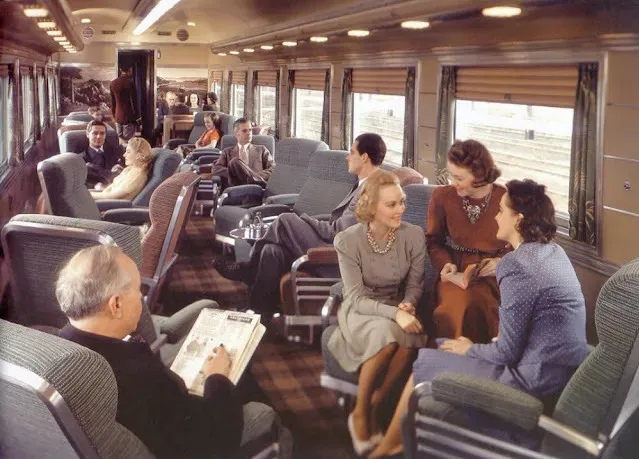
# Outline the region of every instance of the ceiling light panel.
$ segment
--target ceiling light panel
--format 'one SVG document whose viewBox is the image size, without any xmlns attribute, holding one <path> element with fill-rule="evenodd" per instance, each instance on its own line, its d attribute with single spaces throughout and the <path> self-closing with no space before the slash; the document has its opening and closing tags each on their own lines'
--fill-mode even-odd
<svg viewBox="0 0 639 459">
<path fill-rule="evenodd" d="M 48 19 L 42 19 L 37 21 L 37 23 L 40 28 L 46 29 L 50 28 L 54 28 L 56 27 L 56 23 L 52 20 Z"/>
<path fill-rule="evenodd" d="M 252 48 L 244 48 L 243 51 L 247 53 L 253 53 L 255 50 Z"/>
<path fill-rule="evenodd" d="M 218 56 L 227 56 L 227 53 L 221 52 L 217 53 Z"/>
<path fill-rule="evenodd" d="M 58 30 L 48 30 L 46 33 L 50 36 L 54 37 L 57 36 L 61 36 L 62 34 L 62 32 Z"/>
<path fill-rule="evenodd" d="M 297 46 L 297 42 L 295 41 L 286 41 L 282 42 L 282 45 L 289 47 L 292 47 Z"/>
<path fill-rule="evenodd" d="M 230 51 L 229 53 L 232 55 L 238 55 L 240 54 L 239 51 Z"/>
<path fill-rule="evenodd" d="M 82 24 L 87 24 L 91 23 L 91 19 L 89 18 L 82 18 L 81 21 Z"/>
<path fill-rule="evenodd" d="M 196 27 L 196 23 L 191 21 L 189 21 L 188 23 L 187 21 L 187 25 L 191 27 Z"/>
<path fill-rule="evenodd" d="M 146 31 L 150 27 L 161 17 L 181 0 L 160 0 L 134 30 L 133 33 L 135 35 L 140 35 Z"/>
<path fill-rule="evenodd" d="M 25 6 L 24 8 L 24 12 L 27 17 L 38 18 L 43 18 L 47 16 L 48 16 L 48 10 L 44 8 L 39 7 L 35 5 L 31 5 L 33 6 Z"/>
<path fill-rule="evenodd" d="M 521 9 L 517 7 L 509 6 L 494 6 L 496 7 L 485 8 L 481 11 L 483 15 L 489 17 L 496 17 L 500 18 L 511 17 L 516 16 L 521 14 Z"/>
<path fill-rule="evenodd" d="M 327 42 L 328 38 L 324 36 L 314 36 L 310 38 L 311 43 L 312 42 L 321 43 Z"/>
<path fill-rule="evenodd" d="M 370 33 L 370 31 L 363 29 L 353 29 L 355 30 L 350 30 L 348 31 L 348 35 L 352 37 L 365 37 L 369 35 Z"/>
<path fill-rule="evenodd" d="M 429 22 L 425 21 L 419 21 L 412 20 L 408 21 L 405 21 L 401 23 L 401 27 L 404 28 L 417 30 L 422 29 L 428 28 L 430 26 Z"/>
<path fill-rule="evenodd" d="M 274 47 L 271 45 L 262 45 L 261 48 L 263 50 L 272 50 Z"/>
</svg>

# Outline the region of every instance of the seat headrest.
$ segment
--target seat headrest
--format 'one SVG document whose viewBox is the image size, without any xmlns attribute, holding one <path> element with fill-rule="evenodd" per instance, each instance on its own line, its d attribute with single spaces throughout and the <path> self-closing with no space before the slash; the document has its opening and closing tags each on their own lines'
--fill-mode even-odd
<svg viewBox="0 0 639 459">
<path fill-rule="evenodd" d="M 311 157 L 308 168 L 310 177 L 338 182 L 342 182 L 354 184 L 357 180 L 357 176 L 349 173 L 346 158 L 349 152 L 341 150 L 328 150 L 324 151 L 316 151 Z"/>
<path fill-rule="evenodd" d="M 46 182 L 47 189 L 47 193 L 59 195 L 72 193 L 79 188 L 86 188 L 85 184 L 87 177 L 87 168 L 82 156 L 76 153 L 61 153 L 45 160 L 38 164 L 38 169 L 42 174 Z"/>
<path fill-rule="evenodd" d="M 417 171 L 409 167 L 401 167 L 392 170 L 393 173 L 399 178 L 400 184 L 402 188 L 408 185 L 413 184 L 423 184 L 424 177 Z"/>
</svg>

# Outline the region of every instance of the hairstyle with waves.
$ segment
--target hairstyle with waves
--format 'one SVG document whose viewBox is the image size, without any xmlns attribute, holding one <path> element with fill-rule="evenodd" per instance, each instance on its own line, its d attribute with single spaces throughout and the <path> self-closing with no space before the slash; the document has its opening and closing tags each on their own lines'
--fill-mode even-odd
<svg viewBox="0 0 639 459">
<path fill-rule="evenodd" d="M 380 192 L 383 187 L 393 185 L 400 186 L 399 178 L 394 173 L 380 169 L 375 172 L 366 179 L 362 187 L 355 210 L 355 216 L 360 223 L 372 222 L 374 219 L 375 211 L 378 205 Z"/>
<path fill-rule="evenodd" d="M 547 243 L 553 240 L 557 230 L 557 226 L 555 222 L 555 208 L 549 196 L 545 193 L 546 187 L 535 182 L 529 179 L 522 180 L 512 180 L 506 183 L 508 202 L 508 206 L 515 212 L 523 215 L 523 217 L 517 226 L 517 230 L 525 242 L 536 242 Z"/>
<path fill-rule="evenodd" d="M 79 250 L 67 263 L 60 272 L 57 280 L 55 289 L 56 297 L 63 313 L 72 320 L 79 320 L 91 316 L 99 312 L 110 297 L 131 288 L 132 284 L 124 269 L 117 263 L 117 257 L 123 253 L 119 247 L 99 245 Z"/>
<path fill-rule="evenodd" d="M 135 159 L 138 166 L 147 169 L 152 161 L 154 156 L 153 155 L 152 149 L 148 141 L 143 138 L 139 137 L 134 137 L 128 141 L 127 150 L 131 149 L 135 154 Z"/>
<path fill-rule="evenodd" d="M 487 148 L 481 143 L 475 140 L 470 139 L 464 141 L 456 140 L 448 151 L 448 161 L 457 166 L 470 170 L 474 177 L 473 186 L 480 187 L 496 181 L 501 175 L 501 171 L 497 168 L 491 155 Z"/>
</svg>

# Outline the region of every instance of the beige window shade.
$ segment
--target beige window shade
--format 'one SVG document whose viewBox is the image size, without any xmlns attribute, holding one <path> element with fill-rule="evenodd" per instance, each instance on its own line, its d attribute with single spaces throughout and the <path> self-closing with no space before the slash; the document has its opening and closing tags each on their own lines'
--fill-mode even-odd
<svg viewBox="0 0 639 459">
<path fill-rule="evenodd" d="M 323 69 L 319 70 L 296 70 L 294 78 L 294 88 L 299 89 L 307 89 L 324 91 L 325 87 L 325 82 L 326 70 Z"/>
<path fill-rule="evenodd" d="M 358 93 L 375 94 L 398 95 L 404 96 L 406 90 L 407 68 L 389 69 L 378 69 L 354 69 L 352 73 L 352 93 Z"/>
<path fill-rule="evenodd" d="M 27 75 L 31 76 L 33 71 L 33 68 L 30 66 L 20 66 L 20 76 Z"/>
<path fill-rule="evenodd" d="M 246 84 L 246 78 L 247 72 L 245 71 L 232 71 L 231 76 L 231 84 L 235 84 L 244 85 Z"/>
<path fill-rule="evenodd" d="M 524 66 L 502 67 L 462 67 L 457 70 L 456 87 L 456 99 L 531 105 L 539 105 L 574 108 L 578 74 L 578 67 L 573 65 L 565 66 L 542 66 L 530 67 Z"/>
<path fill-rule="evenodd" d="M 214 82 L 222 82 L 223 78 L 223 71 L 221 70 L 211 71 L 211 81 Z"/>
<path fill-rule="evenodd" d="M 258 86 L 268 86 L 275 87 L 277 83 L 277 71 L 258 71 L 257 82 Z"/>
</svg>

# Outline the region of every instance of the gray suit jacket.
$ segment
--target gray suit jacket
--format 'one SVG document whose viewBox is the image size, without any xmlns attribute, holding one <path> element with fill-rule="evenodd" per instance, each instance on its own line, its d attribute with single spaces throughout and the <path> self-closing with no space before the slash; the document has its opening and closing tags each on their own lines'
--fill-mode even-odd
<svg viewBox="0 0 639 459">
<path fill-rule="evenodd" d="M 265 146 L 250 144 L 249 149 L 248 167 L 252 170 L 261 178 L 265 181 L 269 179 L 275 166 L 275 162 L 271 153 Z M 230 161 L 235 158 L 239 158 L 239 147 L 236 145 L 222 150 L 221 155 L 214 165 L 211 172 L 213 175 L 222 171 L 227 168 Z"/>
<path fill-rule="evenodd" d="M 357 185 L 332 211 L 330 221 L 318 220 L 303 213 L 301 217 L 317 234 L 323 241 L 332 244 L 336 234 L 351 226 L 356 224 L 357 220 L 355 216 L 355 210 L 361 189 L 361 186 Z"/>
</svg>

